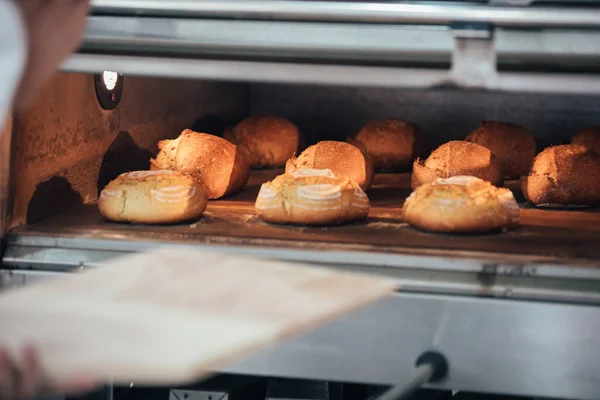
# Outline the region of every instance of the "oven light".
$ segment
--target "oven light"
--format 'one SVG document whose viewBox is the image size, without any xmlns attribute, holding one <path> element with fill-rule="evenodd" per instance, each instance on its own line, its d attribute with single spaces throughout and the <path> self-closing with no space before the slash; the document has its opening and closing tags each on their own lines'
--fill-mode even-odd
<svg viewBox="0 0 600 400">
<path fill-rule="evenodd" d="M 108 71 L 104 71 L 94 76 L 94 84 L 98 102 L 101 108 L 105 110 L 114 110 L 118 105 L 121 99 L 123 92 L 124 80 L 124 76 L 118 72 Z"/>
<path fill-rule="evenodd" d="M 117 85 L 119 77 L 118 73 L 110 71 L 104 71 L 102 75 L 103 81 L 105 86 L 107 90 L 111 91 L 114 90 Z"/>
</svg>

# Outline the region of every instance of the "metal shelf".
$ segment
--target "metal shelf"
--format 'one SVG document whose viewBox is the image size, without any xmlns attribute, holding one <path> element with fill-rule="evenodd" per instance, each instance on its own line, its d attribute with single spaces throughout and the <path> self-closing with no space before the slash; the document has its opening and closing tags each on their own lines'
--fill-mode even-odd
<svg viewBox="0 0 600 400">
<path fill-rule="evenodd" d="M 506 27 L 557 27 L 596 28 L 600 27 L 600 10 L 594 8 L 568 7 L 528 7 L 492 6 L 485 4 L 442 2 L 364 2 L 330 1 L 234 0 L 125 0 L 92 0 L 94 14 L 153 16 L 198 17 L 217 17 L 221 18 L 282 20 L 393 23 L 426 24 L 448 24 L 459 21 L 470 22 L 483 22 Z"/>
</svg>

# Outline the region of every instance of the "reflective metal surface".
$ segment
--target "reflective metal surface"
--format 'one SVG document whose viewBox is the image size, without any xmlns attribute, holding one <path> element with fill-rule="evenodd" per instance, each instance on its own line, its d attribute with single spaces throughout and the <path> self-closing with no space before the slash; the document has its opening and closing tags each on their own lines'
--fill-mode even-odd
<svg viewBox="0 0 600 400">
<path fill-rule="evenodd" d="M 320 1 L 242 0 L 162 0 L 92 0 L 94 13 L 105 13 L 123 15 L 162 15 L 192 17 L 217 17 L 243 19 L 364 22 L 430 24 L 446 24 L 457 21 L 474 22 L 489 22 L 499 26 L 562 27 L 600 27 L 600 10 L 591 8 L 526 7 L 492 6 L 480 4 L 446 2 L 442 3 L 374 2 Z"/>
</svg>

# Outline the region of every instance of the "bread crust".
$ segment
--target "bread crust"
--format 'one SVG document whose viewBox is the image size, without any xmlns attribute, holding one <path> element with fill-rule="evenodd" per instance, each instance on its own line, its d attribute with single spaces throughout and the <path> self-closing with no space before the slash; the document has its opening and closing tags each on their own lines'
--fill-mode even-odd
<svg viewBox="0 0 600 400">
<path fill-rule="evenodd" d="M 357 182 L 362 189 L 366 191 L 371 187 L 374 175 L 374 169 L 368 157 L 357 147 L 348 143 L 336 141 L 323 141 L 309 147 L 297 157 L 292 157 L 287 161 L 285 171 L 289 173 L 301 169 L 330 169 L 336 177 L 344 177 Z"/>
<path fill-rule="evenodd" d="M 600 160 L 600 155 L 587 147 L 574 144 L 569 144 L 550 147 L 538 154 L 534 160 L 529 174 L 521 179 L 522 192 L 527 200 L 537 206 L 594 206 L 600 204 Z"/>
<path fill-rule="evenodd" d="M 465 139 L 466 141 L 478 144 L 487 148 L 499 159 L 503 166 L 506 178 L 520 178 L 528 173 L 536 153 L 536 141 L 534 136 L 530 131 L 519 125 L 515 124 L 496 121 L 483 121 L 478 128 L 469 134 Z"/>
<path fill-rule="evenodd" d="M 256 115 L 245 119 L 232 128 L 225 131 L 224 138 L 237 146 L 240 151 L 252 168 L 270 168 L 283 166 L 289 158 L 294 156 L 298 150 L 299 144 L 299 133 L 297 128 L 293 123 L 282 117 L 266 115 Z"/>
<path fill-rule="evenodd" d="M 576 144 L 584 146 L 600 154 L 600 125 L 595 125 L 583 129 L 576 134 L 571 140 L 571 144 Z"/>
<path fill-rule="evenodd" d="M 413 164 L 413 172 L 411 178 L 411 185 L 413 189 L 425 184 L 434 182 L 438 178 L 446 178 L 463 175 L 476 177 L 489 182 L 496 186 L 502 186 L 504 179 L 504 171 L 501 163 L 498 159 L 489 149 L 474 143 L 463 141 L 451 141 L 441 146 L 432 152 L 430 156 L 424 161 L 417 159 Z"/>
<path fill-rule="evenodd" d="M 414 160 L 418 157 L 423 157 L 427 155 L 427 146 L 423 131 L 415 124 L 411 122 L 399 119 L 378 119 L 368 123 L 357 133 L 355 137 L 348 140 L 349 143 L 362 145 L 370 159 L 376 171 L 385 171 L 409 168 Z"/>
<path fill-rule="evenodd" d="M 427 231 L 443 233 L 481 233 L 506 229 L 512 229 L 518 226 L 520 217 L 519 207 L 511 191 L 505 188 L 498 188 L 483 180 L 469 176 L 457 176 L 447 179 L 438 179 L 434 182 L 423 185 L 417 188 L 404 203 L 403 210 L 403 216 L 408 224 Z"/>
<path fill-rule="evenodd" d="M 189 177 L 171 170 L 138 171 L 122 174 L 110 183 L 102 190 L 98 203 L 99 210 L 102 217 L 108 220 L 118 222 L 128 222 L 150 224 L 167 224 L 178 223 L 198 219 L 206 209 L 207 197 L 201 184 Z"/>
<path fill-rule="evenodd" d="M 366 218 L 370 208 L 368 197 L 356 182 L 343 177 L 337 177 L 329 170 L 302 169 L 278 176 L 273 181 L 263 184 L 256 201 L 255 208 L 256 212 L 260 218 L 268 222 L 282 224 L 311 225 L 338 225 Z"/>
<path fill-rule="evenodd" d="M 209 199 L 217 199 L 235 193 L 246 186 L 249 176 L 249 166 L 235 145 L 220 137 L 185 129 L 177 139 L 160 141 L 158 145 L 160 151 L 157 157 L 151 160 L 151 170 L 158 170 L 171 169 L 190 176 L 203 185 Z"/>
</svg>

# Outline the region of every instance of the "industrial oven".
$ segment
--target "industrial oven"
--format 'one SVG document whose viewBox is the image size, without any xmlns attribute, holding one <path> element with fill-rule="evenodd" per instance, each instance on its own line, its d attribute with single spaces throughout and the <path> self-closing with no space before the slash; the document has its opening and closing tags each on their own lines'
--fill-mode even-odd
<svg viewBox="0 0 600 400">
<path fill-rule="evenodd" d="M 415 359 L 425 350 L 441 351 L 451 364 L 448 378 L 433 388 L 572 399 L 600 398 L 600 214 L 595 210 L 540 210 L 526 204 L 513 184 L 522 208 L 521 227 L 515 231 L 483 235 L 434 235 L 412 229 L 402 221 L 401 205 L 410 192 L 410 173 L 378 174 L 370 194 L 372 209 L 367 222 L 340 227 L 307 228 L 267 225 L 254 216 L 254 202 L 260 185 L 282 171 L 254 170 L 244 192 L 210 203 L 206 215 L 196 223 L 171 226 L 124 225 L 102 221 L 95 204 L 100 190 L 120 172 L 147 168 L 159 140 L 177 137 L 184 128 L 215 134 L 250 114 L 284 115 L 298 125 L 308 145 L 323 139 L 344 140 L 371 119 L 391 116 L 417 121 L 437 145 L 452 139 L 461 139 L 484 119 L 521 123 L 535 133 L 540 147 L 567 142 L 582 127 L 600 123 L 600 7 L 595 1 L 552 1 L 504 0 L 457 2 L 206 0 L 95 0 L 83 47 L 70 58 L 27 113 L 14 115 L 1 138 L 1 178 L 3 247 L 0 283 L 4 289 L 99 264 L 113 257 L 162 245 L 202 247 L 229 253 L 307 262 L 398 277 L 403 287 L 394 297 L 316 331 L 227 368 L 228 373 L 392 385 L 412 373 Z"/>
</svg>

